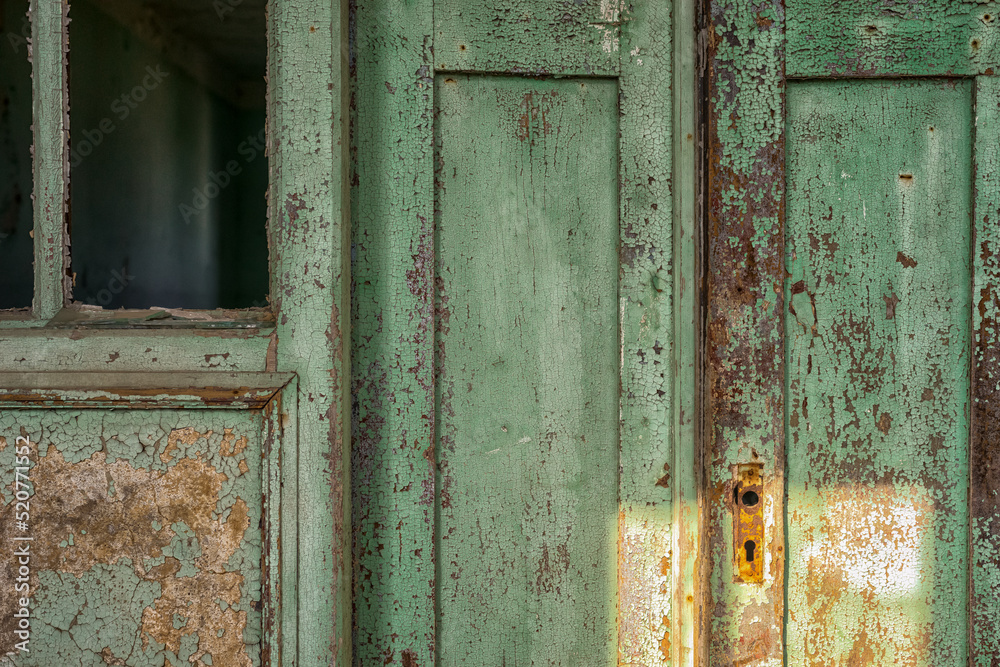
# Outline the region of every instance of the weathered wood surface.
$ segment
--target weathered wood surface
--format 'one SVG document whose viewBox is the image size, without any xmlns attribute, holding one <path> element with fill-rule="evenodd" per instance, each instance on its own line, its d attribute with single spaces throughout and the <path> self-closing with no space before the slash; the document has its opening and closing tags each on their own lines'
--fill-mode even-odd
<svg viewBox="0 0 1000 667">
<path fill-rule="evenodd" d="M 678 479 L 673 463 L 674 429 L 690 423 L 694 415 L 691 403 L 674 395 L 673 381 L 686 361 L 676 357 L 673 307 L 686 305 L 695 281 L 675 278 L 673 212 L 671 193 L 673 133 L 671 118 L 672 49 L 671 8 L 665 3 L 632 4 L 623 14 L 620 75 L 620 140 L 618 150 L 620 202 L 618 269 L 619 326 L 621 332 L 618 562 L 618 661 L 625 665 L 670 665 L 675 644 L 681 643 L 671 635 L 675 567 L 695 551 L 686 545 L 682 555 L 674 547 L 673 498 Z"/>
<path fill-rule="evenodd" d="M 487 0 L 480 2 L 468 2 L 464 0 L 436 0 L 434 15 L 434 43 L 435 67 L 440 70 L 546 75 L 615 75 L 618 71 L 621 23 L 626 5 L 620 0 L 579 0 L 572 2 L 545 0 Z"/>
<path fill-rule="evenodd" d="M 708 31 L 708 104 L 707 321 L 705 356 L 706 409 L 704 507 L 706 527 L 704 565 L 708 590 L 704 593 L 708 665 L 781 664 L 783 649 L 784 585 L 784 466 L 783 337 L 782 333 L 784 266 L 783 233 L 785 173 L 784 156 L 783 2 L 711 2 Z M 763 463 L 764 544 L 758 556 L 765 559 L 763 584 L 735 583 L 733 532 L 733 481 L 736 465 Z"/>
<path fill-rule="evenodd" d="M 265 371 L 268 366 L 268 352 L 272 345 L 273 327 L 266 330 L 216 331 L 208 332 L 182 331 L 151 332 L 147 330 L 84 331 L 76 330 L 8 330 L 0 333 L 0 370 L 16 372 L 86 371 L 90 372 L 183 371 L 215 370 L 222 371 Z"/>
<path fill-rule="evenodd" d="M 673 106 L 671 191 L 673 222 L 671 275 L 673 294 L 672 326 L 674 353 L 672 396 L 674 419 L 669 483 L 673 502 L 671 522 L 671 574 L 668 591 L 672 598 L 670 606 L 670 664 L 676 667 L 694 667 L 700 658 L 701 629 L 699 565 L 703 557 L 701 550 L 701 482 L 700 436 L 702 423 L 702 398 L 699 393 L 701 370 L 703 269 L 701 236 L 702 200 L 700 191 L 703 160 L 699 62 L 702 55 L 698 38 L 699 10 L 694 3 L 680 2 L 673 6 L 673 83 L 671 90 Z M 627 36 L 631 26 L 625 26 Z"/>
<path fill-rule="evenodd" d="M 15 610 L 19 607 L 15 566 L 0 569 L 0 655 L 14 649 L 17 667 L 52 667 L 56 665 L 201 665 L 255 667 L 261 664 L 263 629 L 261 613 L 262 496 L 261 461 L 261 412 L 169 409 L 140 411 L 68 410 L 5 411 L 0 417 L 0 528 L 13 564 L 15 548 L 28 544 L 27 577 L 31 596 L 29 652 L 15 650 Z M 30 497 L 16 518 L 15 464 L 27 463 Z M 18 537 L 31 537 L 30 542 L 12 540 Z"/>
<path fill-rule="evenodd" d="M 994 77 L 979 77 L 976 82 L 975 205 L 972 257 L 973 265 L 972 320 L 972 379 L 970 483 L 971 578 L 970 599 L 972 631 L 971 664 L 977 667 L 1000 667 L 1000 140 L 1000 82 Z"/>
<path fill-rule="evenodd" d="M 352 301 L 352 354 L 354 405 L 352 482 L 353 486 L 354 578 L 354 664 L 433 666 L 435 645 L 434 496 L 434 271 L 432 2 L 401 3 L 396 0 L 360 0 L 355 7 L 354 153 Z"/>
<path fill-rule="evenodd" d="M 973 104 L 970 80 L 795 82 L 788 88 L 787 201 L 788 313 L 786 317 L 788 447 L 788 660 L 791 665 L 848 664 L 960 665 L 967 661 L 968 398 L 969 394 Z"/>
<path fill-rule="evenodd" d="M 300 667 L 347 666 L 351 664 L 350 413 L 350 306 L 348 136 L 347 3 L 309 4 L 283 0 L 269 7 L 268 110 L 270 293 L 276 319 L 276 370 L 298 374 L 298 493 L 296 498 L 299 532 L 294 557 L 298 561 L 297 599 L 283 636 L 285 660 Z"/>
<path fill-rule="evenodd" d="M 32 0 L 29 12 L 32 16 L 32 86 L 33 108 L 34 239 L 35 243 L 33 317 L 44 320 L 52 317 L 63 307 L 69 284 L 67 272 L 69 252 L 66 218 L 69 197 L 68 176 L 68 89 L 66 60 L 67 36 L 65 29 L 70 4 L 59 0 Z"/>
<path fill-rule="evenodd" d="M 943 75 L 970 76 L 1000 72 L 1000 3 L 953 0 L 917 0 L 909 3 L 891 0 L 787 0 L 787 75 L 797 77 L 852 76 L 920 76 Z"/>
<path fill-rule="evenodd" d="M 490 664 L 616 664 L 615 606 L 618 502 L 618 401 L 617 278 L 618 272 L 617 87 L 613 81 L 568 79 L 553 81 L 439 74 L 437 80 L 438 114 L 437 203 L 438 209 L 437 274 L 440 278 L 438 455 L 438 661 L 444 665 Z"/>
</svg>

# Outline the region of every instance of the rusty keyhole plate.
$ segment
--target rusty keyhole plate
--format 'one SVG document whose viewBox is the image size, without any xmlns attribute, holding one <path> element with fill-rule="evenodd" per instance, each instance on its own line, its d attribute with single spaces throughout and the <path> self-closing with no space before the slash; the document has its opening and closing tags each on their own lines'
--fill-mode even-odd
<svg viewBox="0 0 1000 667">
<path fill-rule="evenodd" d="M 733 494 L 734 554 L 734 581 L 744 583 L 759 583 L 763 581 L 764 565 L 764 499 L 763 494 L 762 463 L 737 464 L 734 474 Z"/>
</svg>

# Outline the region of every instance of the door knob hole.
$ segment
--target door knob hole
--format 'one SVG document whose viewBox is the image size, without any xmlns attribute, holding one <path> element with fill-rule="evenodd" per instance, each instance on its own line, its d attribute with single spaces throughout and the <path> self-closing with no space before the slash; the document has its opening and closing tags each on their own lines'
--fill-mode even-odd
<svg viewBox="0 0 1000 667">
<path fill-rule="evenodd" d="M 759 501 L 759 497 L 757 493 L 753 491 L 746 491 L 742 496 L 742 501 L 744 506 L 751 507 L 755 506 Z"/>
<path fill-rule="evenodd" d="M 744 546 L 746 554 L 746 562 L 753 562 L 755 554 L 754 554 L 756 546 L 755 541 L 749 540 L 745 542 Z"/>
</svg>

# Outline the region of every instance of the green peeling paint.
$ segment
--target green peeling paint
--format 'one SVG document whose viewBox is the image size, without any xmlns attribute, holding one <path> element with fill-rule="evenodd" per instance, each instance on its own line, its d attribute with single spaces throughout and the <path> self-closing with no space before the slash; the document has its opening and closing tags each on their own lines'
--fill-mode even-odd
<svg viewBox="0 0 1000 667">
<path fill-rule="evenodd" d="M 917 82 L 814 82 L 789 85 L 787 265 L 790 277 L 786 284 L 793 311 L 786 319 L 788 430 L 788 664 L 808 664 L 811 653 L 835 662 L 850 661 L 861 646 L 874 664 L 901 662 L 922 666 L 966 663 L 967 609 L 969 324 L 973 106 L 971 82 L 926 80 Z"/>
</svg>

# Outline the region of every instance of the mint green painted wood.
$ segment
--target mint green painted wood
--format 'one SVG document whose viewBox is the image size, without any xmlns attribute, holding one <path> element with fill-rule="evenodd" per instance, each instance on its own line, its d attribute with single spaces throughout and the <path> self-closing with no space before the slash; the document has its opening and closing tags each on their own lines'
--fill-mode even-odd
<svg viewBox="0 0 1000 667">
<path fill-rule="evenodd" d="M 492 72 L 545 75 L 614 75 L 618 70 L 621 23 L 626 6 L 619 0 L 581 0 L 573 2 L 553 2 L 549 0 L 486 0 L 482 2 L 467 2 L 463 0 L 436 0 L 434 16 L 434 55 L 436 70 Z"/>
<path fill-rule="evenodd" d="M 297 652 L 285 649 L 284 663 L 307 667 L 351 664 L 350 636 L 351 632 L 350 480 L 349 243 L 348 147 L 347 2 L 319 5 L 279 0 L 269 7 L 269 66 L 268 151 L 270 171 L 269 226 L 271 261 L 271 299 L 277 319 L 277 371 L 294 372 L 299 376 L 297 511 L 299 529 L 296 556 L 299 562 L 297 597 Z"/>
<path fill-rule="evenodd" d="M 262 665 L 266 667 L 279 667 L 297 664 L 298 610 L 298 560 L 296 556 L 299 537 L 298 512 L 298 447 L 299 401 L 298 378 L 293 376 L 282 389 L 263 409 L 262 477 L 264 486 L 264 523 L 262 527 L 262 543 L 264 551 L 261 563 L 264 591 Z"/>
<path fill-rule="evenodd" d="M 0 652 L 14 656 L 2 664 L 23 667 L 66 665 L 129 664 L 138 667 L 210 663 L 249 667 L 261 666 L 264 629 L 260 612 L 262 536 L 259 523 L 265 508 L 261 475 L 262 418 L 260 411 L 158 409 L 154 410 L 47 410 L 37 409 L 5 410 L 0 415 L 0 506 L 0 530 L 14 550 L 14 537 L 31 537 L 28 581 L 31 591 L 29 652 L 16 651 L 13 614 L 18 605 L 14 568 L 2 569 Z M 18 437 L 31 440 L 24 452 L 31 484 L 26 531 L 15 523 L 15 453 L 25 442 Z"/>
<path fill-rule="evenodd" d="M 971 457 L 970 554 L 971 664 L 977 667 L 994 667 L 1000 657 L 1000 505 L 1000 425 L 1000 348 L 998 318 L 1000 311 L 1000 210 L 1000 143 L 996 140 L 1000 131 L 1000 84 L 994 77 L 977 77 L 976 82 L 975 205 L 974 226 L 972 311 L 973 381 Z"/>
<path fill-rule="evenodd" d="M 0 370 L 19 372 L 72 371 L 110 372 L 121 371 L 188 371 L 207 370 L 230 371 L 267 371 L 267 353 L 272 343 L 273 327 L 257 329 L 203 332 L 131 330 L 19 329 L 0 332 Z"/>
<path fill-rule="evenodd" d="M 788 45 L 787 75 L 796 77 L 937 75 L 966 76 L 994 72 L 1000 63 L 1000 3 L 962 0 L 925 0 L 903 3 L 892 0 L 788 0 L 786 4 Z"/>
<path fill-rule="evenodd" d="M 968 410 L 970 343 L 970 266 L 973 106 L 971 81 L 812 82 L 789 85 L 787 151 L 788 187 L 786 252 L 788 261 L 786 336 L 788 428 L 788 663 L 963 665 L 967 660 Z"/>
<path fill-rule="evenodd" d="M 435 664 L 434 571 L 434 279 L 432 1 L 407 3 L 396 0 L 361 0 L 355 5 L 355 63 L 353 137 L 355 152 L 353 201 L 352 358 L 355 413 L 352 474 L 355 571 L 354 664 L 429 665 Z"/>
<path fill-rule="evenodd" d="M 62 308 L 68 288 L 68 278 L 65 269 L 68 264 L 68 253 L 65 216 L 68 202 L 68 93 L 64 52 L 67 37 L 64 28 L 69 5 L 62 0 L 32 0 L 30 12 L 32 19 L 32 77 L 33 107 L 34 239 L 35 248 L 33 318 L 44 320 L 53 317 Z"/>
<path fill-rule="evenodd" d="M 615 608 L 618 465 L 618 303 L 617 87 L 613 81 L 565 79 L 555 81 L 439 74 L 436 82 L 438 155 L 437 168 L 439 315 L 438 550 L 438 664 L 611 665 L 616 663 Z"/>
<path fill-rule="evenodd" d="M 702 402 L 699 394 L 701 327 L 700 282 L 702 263 L 699 258 L 701 231 L 699 225 L 702 204 L 698 178 L 702 157 L 699 147 L 701 134 L 698 89 L 699 74 L 697 65 L 700 55 L 697 30 L 698 16 L 694 2 L 676 2 L 674 6 L 674 37 L 672 98 L 674 102 L 672 156 L 673 211 L 673 330 L 674 334 L 673 421 L 674 434 L 671 477 L 673 512 L 671 519 L 672 543 L 672 570 L 669 591 L 671 595 L 671 664 L 677 667 L 694 667 L 700 654 L 701 631 L 698 598 L 698 569 L 701 558 L 701 517 L 699 477 L 696 473 L 700 468 L 699 447 Z"/>
<path fill-rule="evenodd" d="M 676 401 L 673 384 L 679 363 L 689 369 L 688 363 L 677 358 L 683 349 L 675 348 L 674 307 L 683 307 L 687 275 L 677 276 L 673 243 L 683 226 L 674 224 L 671 194 L 673 131 L 670 87 L 673 82 L 671 7 L 666 3 L 641 3 L 624 10 L 620 51 L 620 211 L 618 269 L 619 325 L 621 334 L 618 564 L 618 659 L 621 664 L 650 665 L 671 664 L 675 642 L 671 628 L 673 580 L 675 572 L 673 494 L 677 481 L 672 445 L 695 414 L 690 410 L 683 417 L 677 412 L 692 405 Z"/>
</svg>

